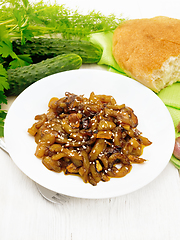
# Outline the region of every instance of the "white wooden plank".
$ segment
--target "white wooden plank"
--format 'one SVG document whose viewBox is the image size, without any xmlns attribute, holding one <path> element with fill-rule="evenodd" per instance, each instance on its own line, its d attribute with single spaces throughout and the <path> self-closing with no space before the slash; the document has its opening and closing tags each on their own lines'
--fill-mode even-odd
<svg viewBox="0 0 180 240">
<path fill-rule="evenodd" d="M 2 153 L 3 158 L 1 158 L 0 181 L 6 184 L 0 184 L 0 239 L 9 240 L 13 237 L 18 240 L 25 239 L 27 240 L 32 239 L 44 240 L 61 238 L 62 239 L 112 239 L 120 239 L 120 235 L 124 239 L 139 239 L 137 240 L 145 239 L 150 240 L 163 239 L 167 240 L 180 238 L 180 233 L 178 229 L 180 218 L 179 200 L 180 196 L 179 177 L 178 172 L 170 162 L 166 168 L 160 175 L 160 176 L 151 183 L 143 188 L 133 193 L 120 197 L 110 199 L 98 200 L 92 200 L 71 198 L 62 205 L 57 205 L 50 203 L 41 197 L 36 188 L 34 183 L 17 168 L 9 157 Z M 6 171 L 6 175 L 2 174 Z"/>
</svg>

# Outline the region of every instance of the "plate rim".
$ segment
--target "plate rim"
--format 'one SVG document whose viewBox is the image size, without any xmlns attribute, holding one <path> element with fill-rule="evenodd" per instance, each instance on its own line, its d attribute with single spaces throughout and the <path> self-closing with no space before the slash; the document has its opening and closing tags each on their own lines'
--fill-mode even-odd
<svg viewBox="0 0 180 240">
<path fill-rule="evenodd" d="M 91 73 L 103 75 L 105 74 L 110 76 L 115 76 L 118 78 L 126 79 L 126 81 L 132 81 L 136 85 L 143 89 L 146 89 L 150 94 L 154 94 L 155 97 L 161 102 L 162 106 L 165 106 L 161 99 L 151 90 L 134 80 L 125 76 L 119 74 L 106 71 L 99 70 L 93 69 L 77 69 L 79 70 L 74 70 L 58 73 L 55 74 L 44 78 L 33 84 L 23 91 L 15 100 L 12 104 L 8 112 L 5 120 L 4 129 L 4 138 L 6 143 L 7 141 L 7 148 L 11 157 L 12 157 L 13 161 L 23 173 L 36 182 L 44 187 L 45 187 L 51 190 L 56 191 L 56 189 L 52 188 L 51 188 L 45 184 L 45 185 L 40 181 L 34 179 L 22 170 L 22 167 L 17 164 L 17 160 L 16 162 L 14 158 L 14 153 L 12 152 L 10 147 L 8 143 L 7 129 L 9 116 L 12 110 L 19 99 L 21 100 L 22 96 L 26 95 L 26 91 L 31 91 L 34 87 L 35 86 L 43 83 L 43 81 L 49 81 L 51 78 L 60 76 L 64 75 L 88 74 L 86 73 L 93 74 Z M 83 198 L 92 199 L 101 199 L 120 196 L 136 191 L 141 188 L 143 187 L 155 179 L 164 169 L 168 163 L 170 159 L 171 156 L 169 156 L 169 160 L 166 163 L 158 174 L 156 174 L 152 180 L 140 186 L 138 186 L 133 190 L 122 193 L 124 194 L 119 194 L 103 195 L 102 193 L 102 197 L 98 194 L 96 192 L 95 196 L 91 195 L 85 196 L 82 194 L 76 194 L 78 195 L 72 194 L 67 194 L 67 192 L 58 192 L 61 194 L 67 195 L 73 197 Z M 167 109 L 166 109 L 169 114 L 169 118 L 171 119 L 171 128 L 173 125 L 173 129 L 175 128 L 174 127 L 172 119 Z M 172 139 L 174 135 L 174 142 L 175 140 L 175 132 L 173 135 L 173 132 L 171 137 Z M 174 146 L 173 140 L 170 147 Z M 51 99 L 47 99 L 48 102 Z"/>
</svg>

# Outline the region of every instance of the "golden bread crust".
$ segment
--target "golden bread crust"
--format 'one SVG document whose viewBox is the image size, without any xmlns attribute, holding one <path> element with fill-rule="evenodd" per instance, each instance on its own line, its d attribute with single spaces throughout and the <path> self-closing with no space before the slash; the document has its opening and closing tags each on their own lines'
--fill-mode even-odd
<svg viewBox="0 0 180 240">
<path fill-rule="evenodd" d="M 161 69 L 164 63 L 171 57 L 177 57 L 180 53 L 180 20 L 166 17 L 159 16 L 159 17 L 139 19 L 128 20 L 122 23 L 115 31 L 113 37 L 113 46 L 112 50 L 115 59 L 121 68 L 131 77 L 139 81 L 148 87 L 152 89 L 157 92 L 159 90 L 155 83 L 153 79 L 153 71 L 156 70 Z"/>
</svg>

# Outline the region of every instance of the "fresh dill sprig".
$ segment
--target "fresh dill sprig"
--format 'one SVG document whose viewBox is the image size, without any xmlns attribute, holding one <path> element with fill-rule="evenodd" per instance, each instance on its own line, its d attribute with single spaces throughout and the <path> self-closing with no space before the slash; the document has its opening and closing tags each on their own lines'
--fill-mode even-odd
<svg viewBox="0 0 180 240">
<path fill-rule="evenodd" d="M 85 37 L 91 33 L 106 31 L 114 30 L 125 18 L 117 17 L 113 14 L 106 16 L 99 12 L 92 11 L 87 14 L 80 13 L 77 9 L 73 10 L 68 8 L 64 5 L 52 4 L 48 4 L 43 1 L 38 2 L 30 5 L 26 0 L 26 4 L 22 3 L 21 1 L 17 1 L 9 0 L 9 5 L 3 5 L 1 9 L 0 24 L 7 23 L 6 26 L 10 32 L 13 28 L 14 33 L 13 37 L 18 37 L 18 33 L 19 29 L 17 25 L 17 18 L 22 26 L 22 21 L 26 22 L 28 18 L 28 26 L 27 30 L 31 33 L 31 35 L 37 36 L 47 34 L 51 34 L 58 33 L 62 34 L 62 37 L 67 39 L 74 38 L 81 38 Z"/>
<path fill-rule="evenodd" d="M 28 0 L 2 0 L 0 4 L 0 137 L 3 136 L 3 129 L 6 112 L 1 110 L 1 103 L 8 103 L 3 90 L 8 88 L 6 69 L 13 68 L 31 64 L 31 58 L 26 55 L 17 55 L 13 52 L 12 43 L 13 39 L 20 38 L 22 44 L 34 37 L 49 35 L 53 35 L 55 34 L 66 39 L 88 39 L 87 36 L 92 33 L 111 31 L 115 29 L 120 24 L 126 19 L 112 15 L 106 16 L 99 12 L 92 11 L 87 14 L 83 14 L 76 10 L 69 9 L 64 5 L 52 4 L 48 4 L 43 1 L 29 4 Z"/>
</svg>

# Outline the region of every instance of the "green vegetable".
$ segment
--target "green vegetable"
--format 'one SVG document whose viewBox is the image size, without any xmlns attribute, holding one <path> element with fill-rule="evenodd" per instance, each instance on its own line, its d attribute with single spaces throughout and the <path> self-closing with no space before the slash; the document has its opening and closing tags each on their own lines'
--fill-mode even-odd
<svg viewBox="0 0 180 240">
<path fill-rule="evenodd" d="M 39 63 L 34 64 L 14 69 L 10 69 L 7 71 L 8 77 L 8 82 L 10 87 L 9 89 L 5 91 L 6 96 L 15 96 L 19 94 L 29 86 L 33 83 L 47 76 L 60 72 L 69 70 L 78 69 L 82 64 L 82 60 L 80 56 L 72 53 L 73 54 L 65 54 L 59 55 L 53 58 L 47 59 Z"/>
<path fill-rule="evenodd" d="M 4 89 L 8 89 L 9 87 L 9 85 L 7 81 L 7 71 L 4 69 L 2 64 L 0 64 L 0 136 L 4 136 L 4 120 L 6 116 L 6 111 L 2 110 L 1 109 L 1 105 L 2 103 L 7 104 L 7 100 L 5 95 L 4 94 Z"/>
<path fill-rule="evenodd" d="M 4 135 L 4 120 L 6 116 L 6 112 L 5 110 L 1 110 L 1 105 L 3 104 L 7 104 L 7 99 L 4 93 L 4 91 L 8 89 L 9 87 L 9 85 L 7 79 L 7 68 L 10 67 L 18 67 L 26 65 L 28 65 L 31 63 L 31 59 L 27 56 L 18 56 L 13 52 L 11 40 L 11 33 L 6 30 L 6 28 L 2 22 L 0 25 L 0 137 L 3 137 Z M 11 63 L 9 65 L 9 61 L 6 61 L 7 58 L 11 59 Z M 1 15 L 0 15 L 1 18 L 3 16 Z"/>
<path fill-rule="evenodd" d="M 65 54 L 74 53 L 79 55 L 82 59 L 82 63 L 96 63 L 100 61 L 102 55 L 102 51 L 101 48 L 92 43 L 88 41 L 76 40 L 71 40 L 55 38 L 33 38 L 32 40 L 28 40 L 25 44 L 21 45 L 21 41 L 20 39 L 13 41 L 13 48 L 14 52 L 18 55 L 22 55 L 27 54 L 32 58 L 33 63 L 35 63 L 39 62 L 48 58 L 51 58 L 61 54 Z"/>
<path fill-rule="evenodd" d="M 67 39 L 74 38 L 82 39 L 91 33 L 114 30 L 124 19 L 120 15 L 120 18 L 112 14 L 107 16 L 95 11 L 88 12 L 87 14 L 83 14 L 77 9 L 72 10 L 66 7 L 65 5 L 51 4 L 44 1 L 43 0 L 36 3 L 29 3 L 28 0 L 5 0 L 6 4 L 3 5 L 1 9 L 0 23 L 5 23 L 7 31 L 14 31 L 11 33 L 12 37 L 20 37 L 23 43 L 25 42 L 25 39 L 31 39 L 32 35 L 37 36 L 41 36 L 47 34 L 61 33 L 62 37 Z M 11 3 L 10 6 L 6 3 Z"/>
<path fill-rule="evenodd" d="M 30 40 L 34 37 L 44 36 L 46 34 L 51 37 L 55 35 L 61 38 L 70 39 L 86 39 L 89 34 L 94 33 L 113 30 L 124 20 L 121 16 L 119 17 L 112 14 L 107 17 L 99 12 L 92 11 L 86 14 L 82 14 L 76 9 L 73 10 L 68 8 L 64 5 L 52 4 L 47 3 L 43 0 L 30 4 L 28 0 L 2 0 L 0 4 L 0 67 L 0 88 L 3 92 L 0 92 L 0 109 L 2 103 L 7 103 L 6 97 L 3 90 L 8 88 L 7 76 L 4 80 L 4 70 L 11 68 L 15 69 L 21 67 L 26 66 L 32 63 L 31 58 L 27 54 L 19 55 L 14 52 L 12 46 L 12 40 L 15 39 L 20 38 L 22 44 L 25 44 L 27 40 Z M 3 134 L 3 121 L 5 117 L 5 112 L 0 110 L 0 138 Z"/>
<path fill-rule="evenodd" d="M 4 136 L 4 120 L 6 116 L 6 111 L 2 110 L 1 109 L 1 104 L 0 106 L 0 135 L 1 137 Z M 7 104 L 7 100 L 5 94 L 4 96 L 4 91 L 0 91 L 0 103 L 2 103 Z"/>
</svg>

